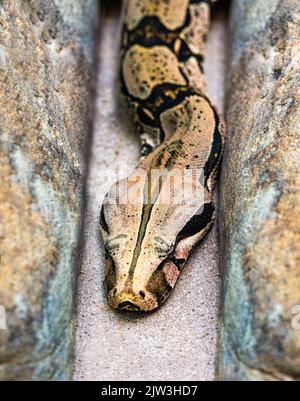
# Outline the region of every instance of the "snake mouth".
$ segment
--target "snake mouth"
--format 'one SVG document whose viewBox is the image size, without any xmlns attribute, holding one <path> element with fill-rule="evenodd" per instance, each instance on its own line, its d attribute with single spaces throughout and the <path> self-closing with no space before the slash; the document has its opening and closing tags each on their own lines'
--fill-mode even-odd
<svg viewBox="0 0 300 401">
<path fill-rule="evenodd" d="M 130 301 L 124 301 L 119 304 L 117 308 L 120 310 L 136 311 L 140 311 L 142 309 L 137 305 L 135 304 Z"/>
</svg>

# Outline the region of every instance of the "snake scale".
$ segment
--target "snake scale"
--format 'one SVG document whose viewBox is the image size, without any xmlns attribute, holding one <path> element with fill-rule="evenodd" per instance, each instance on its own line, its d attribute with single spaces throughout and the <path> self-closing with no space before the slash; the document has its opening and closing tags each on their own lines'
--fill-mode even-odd
<svg viewBox="0 0 300 401">
<path fill-rule="evenodd" d="M 207 96 L 203 76 L 204 47 L 209 27 L 211 5 L 217 0 L 127 0 L 125 4 L 121 53 L 121 87 L 132 112 L 141 141 L 141 157 L 137 169 L 127 178 L 116 183 L 106 196 L 101 209 L 100 224 L 106 252 L 106 275 L 105 280 L 108 303 L 116 309 L 150 312 L 160 306 L 171 292 L 192 249 L 207 233 L 213 222 L 215 211 L 212 198 L 212 191 L 223 149 L 224 127 L 223 120 Z M 185 194 L 177 199 L 178 192 Z"/>
</svg>

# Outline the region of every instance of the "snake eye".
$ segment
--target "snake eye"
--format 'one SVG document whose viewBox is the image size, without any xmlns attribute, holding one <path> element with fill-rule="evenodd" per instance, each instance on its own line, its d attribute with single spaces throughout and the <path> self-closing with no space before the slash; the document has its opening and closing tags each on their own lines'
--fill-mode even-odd
<svg viewBox="0 0 300 401">
<path fill-rule="evenodd" d="M 166 256 L 172 254 L 172 253 L 174 250 L 174 246 L 176 246 L 172 243 L 169 243 L 169 242 L 165 240 L 160 237 L 157 236 L 154 238 L 155 242 L 155 250 L 161 254 L 166 255 Z"/>
<path fill-rule="evenodd" d="M 119 235 L 106 241 L 105 245 L 104 245 L 107 256 L 108 255 L 111 257 L 115 256 L 119 250 L 121 245 L 124 244 L 125 239 L 126 241 L 127 235 L 123 234 L 119 234 Z"/>
<path fill-rule="evenodd" d="M 111 257 L 115 256 L 117 251 L 119 250 L 119 244 L 114 244 L 110 242 L 109 242 L 105 244 L 105 250 L 107 254 Z"/>
</svg>

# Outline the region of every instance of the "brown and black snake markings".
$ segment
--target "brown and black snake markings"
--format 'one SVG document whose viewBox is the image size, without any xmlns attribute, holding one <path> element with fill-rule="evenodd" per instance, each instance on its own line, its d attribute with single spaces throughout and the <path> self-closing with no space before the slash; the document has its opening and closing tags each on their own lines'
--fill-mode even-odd
<svg viewBox="0 0 300 401">
<path fill-rule="evenodd" d="M 214 208 L 212 198 L 212 189 L 223 149 L 223 121 L 207 96 L 203 79 L 204 46 L 209 26 L 211 1 L 181 0 L 127 0 L 126 5 L 122 38 L 121 77 L 122 90 L 132 110 L 142 145 L 141 159 L 137 168 L 130 177 L 115 184 L 104 200 L 101 212 L 100 223 L 106 251 L 106 285 L 108 302 L 113 308 L 140 311 L 152 311 L 162 304 L 171 292 L 192 249 L 207 233 L 214 219 Z"/>
</svg>

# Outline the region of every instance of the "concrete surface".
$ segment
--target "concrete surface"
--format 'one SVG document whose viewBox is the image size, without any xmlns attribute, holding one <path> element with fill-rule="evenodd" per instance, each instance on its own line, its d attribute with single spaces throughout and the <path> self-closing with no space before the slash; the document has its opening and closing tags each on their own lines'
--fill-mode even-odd
<svg viewBox="0 0 300 401">
<path fill-rule="evenodd" d="M 110 175 L 117 166 L 133 168 L 137 161 L 139 153 L 138 139 L 135 135 L 133 129 L 125 123 L 127 115 L 126 109 L 118 104 L 117 87 L 116 81 L 119 49 L 119 16 L 110 14 L 102 22 L 102 36 L 99 46 L 100 65 L 99 69 L 93 142 L 91 148 L 90 169 L 87 184 L 88 197 L 84 231 L 84 243 L 82 253 L 82 265 L 79 279 L 77 343 L 75 362 L 74 380 L 214 380 L 214 370 L 220 279 L 218 263 L 219 258 L 216 226 L 193 254 L 185 268 L 174 292 L 166 304 L 156 312 L 144 318 L 129 318 L 113 311 L 107 306 L 102 285 L 104 252 L 98 234 L 98 218 L 102 200 L 108 188 L 116 179 Z M 216 14 L 208 43 L 206 76 L 210 94 L 219 108 L 223 108 L 223 87 L 225 47 L 224 40 L 226 35 L 224 17 Z"/>
<path fill-rule="evenodd" d="M 53 380 L 69 380 L 72 375 L 70 360 L 73 346 L 75 286 L 78 238 L 78 228 L 81 224 L 85 167 L 84 153 L 90 119 L 90 90 L 94 85 L 96 44 L 97 0 L 54 0 L 16 1 L 0 0 L 0 217 L 0 307 L 5 316 L 5 324 L 0 326 L 0 381 Z"/>
<path fill-rule="evenodd" d="M 232 9 L 230 54 L 227 85 L 228 91 L 226 112 L 228 124 L 228 138 L 223 159 L 220 226 L 221 232 L 222 266 L 224 270 L 224 301 L 219 342 L 220 352 L 217 377 L 221 380 L 249 380 L 253 381 L 272 380 L 300 380 L 300 332 L 298 311 L 300 300 L 300 165 L 299 161 L 300 129 L 300 0 L 234 0 Z"/>
</svg>

